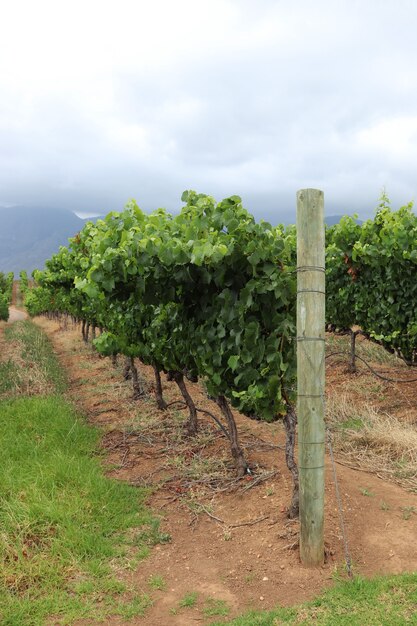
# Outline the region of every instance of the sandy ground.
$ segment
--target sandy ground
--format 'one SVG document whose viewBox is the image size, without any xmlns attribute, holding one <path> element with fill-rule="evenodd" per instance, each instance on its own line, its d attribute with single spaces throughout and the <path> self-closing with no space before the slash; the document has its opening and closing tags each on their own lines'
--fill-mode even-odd
<svg viewBox="0 0 417 626">
<path fill-rule="evenodd" d="M 14 306 L 10 306 L 9 309 L 9 318 L 8 322 L 11 323 L 17 321 L 23 320 L 28 318 L 28 316 L 26 312 L 18 309 Z"/>
</svg>

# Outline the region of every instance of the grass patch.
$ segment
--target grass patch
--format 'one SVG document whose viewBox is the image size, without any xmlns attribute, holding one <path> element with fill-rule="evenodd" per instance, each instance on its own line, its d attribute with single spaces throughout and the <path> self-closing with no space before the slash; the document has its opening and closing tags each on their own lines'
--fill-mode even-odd
<svg viewBox="0 0 417 626">
<path fill-rule="evenodd" d="M 351 417 L 340 423 L 339 426 L 342 429 L 358 431 L 364 426 L 364 423 L 362 419 L 358 417 Z"/>
<path fill-rule="evenodd" d="M 317 626 L 390 626 L 404 626 L 417 623 L 417 574 L 405 574 L 403 575 L 365 580 L 361 578 L 338 584 L 315 600 L 297 607 L 287 608 L 279 608 L 275 610 L 266 612 L 257 612 L 253 611 L 228 622 L 215 622 L 216 626 L 226 623 L 235 626 L 281 626 L 286 625 L 309 626 L 313 624 Z"/>
<path fill-rule="evenodd" d="M 53 351 L 52 346 L 47 336 L 32 321 L 26 320 L 17 322 L 5 328 L 4 335 L 6 340 L 9 344 L 10 358 L 8 362 L 2 364 L 2 368 L 6 370 L 6 377 L 9 381 L 4 389 L 0 389 L 0 394 L 10 390 L 28 395 L 65 392 L 66 382 L 65 376 Z"/>
<path fill-rule="evenodd" d="M 207 617 L 218 616 L 226 616 L 230 613 L 230 609 L 227 604 L 224 600 L 218 599 L 208 598 L 205 603 L 205 605 L 202 610 L 203 614 Z"/>
<path fill-rule="evenodd" d="M 181 608 L 190 608 L 195 606 L 197 602 L 198 598 L 198 593 L 196 592 L 191 592 L 187 594 L 179 601 L 178 606 Z"/>
<path fill-rule="evenodd" d="M 170 614 L 177 615 L 180 609 L 187 608 L 192 608 L 196 606 L 198 599 L 198 592 L 190 592 L 183 597 L 178 603 L 176 607 L 172 607 L 170 610 Z"/>
<path fill-rule="evenodd" d="M 117 579 L 117 573 L 132 566 L 149 553 L 148 543 L 157 543 L 159 523 L 143 504 L 148 492 L 107 478 L 103 474 L 97 452 L 100 432 L 85 424 L 59 395 L 66 390 L 66 379 L 47 336 L 31 321 L 22 321 L 5 328 L 5 346 L 6 360 L 0 364 L 0 394 L 5 398 L 0 403 L 0 462 L 2 469 L 0 476 L 0 553 L 2 561 L 0 572 L 0 623 L 9 626 L 42 625 L 46 623 L 69 624 L 81 619 L 104 621 L 112 614 L 126 620 L 143 615 L 152 603 L 150 596 L 136 591 Z"/>
<path fill-rule="evenodd" d="M 140 532 L 137 536 L 137 542 L 143 545 L 153 546 L 159 544 L 169 543 L 171 540 L 171 534 L 160 531 L 160 518 L 152 518 L 147 525 L 146 529 Z"/>
<path fill-rule="evenodd" d="M 407 368 L 406 364 L 400 358 L 384 349 L 382 346 L 370 340 L 364 338 L 359 335 L 356 341 L 356 354 L 368 362 L 372 364 L 386 365 L 392 367 Z M 346 353 L 346 364 L 348 364 L 351 347 L 350 343 L 351 339 L 349 334 L 343 335 L 339 335 L 330 333 L 326 335 L 326 350 L 329 354 L 331 352 L 342 351 Z M 356 363 L 360 367 L 366 367 L 364 364 Z"/>
<path fill-rule="evenodd" d="M 334 446 L 344 457 L 358 467 L 384 475 L 385 478 L 412 490 L 417 490 L 417 432 L 413 424 L 399 421 L 395 417 L 378 411 L 368 404 L 362 403 L 358 405 L 350 401 L 345 394 L 329 397 L 326 402 L 327 424 L 333 434 Z"/>
<path fill-rule="evenodd" d="M 399 509 L 403 512 L 402 513 L 403 519 L 408 520 L 409 520 L 412 515 L 417 513 L 416 508 L 413 506 L 404 506 Z"/>
<path fill-rule="evenodd" d="M 156 590 L 160 590 L 162 591 L 166 590 L 166 583 L 162 576 L 160 575 L 151 575 L 149 579 L 148 583 L 151 588 Z"/>
<path fill-rule="evenodd" d="M 9 394 L 15 391 L 20 388 L 21 382 L 21 378 L 19 373 L 19 369 L 10 357 L 6 362 L 0 363 L 0 396 Z"/>
<path fill-rule="evenodd" d="M 111 567 L 121 568 L 126 561 L 142 551 L 145 541 L 143 528 L 148 526 L 151 536 L 157 526 L 143 503 L 148 491 L 108 479 L 103 474 L 96 453 L 99 433 L 82 422 L 71 407 L 60 398 L 53 397 L 25 397 L 1 402 L 0 408 L 0 464 L 2 469 L 0 476 L 1 505 L 0 510 L 0 552 L 2 560 L 0 575 L 0 623 L 6 625 L 44 624 L 52 615 L 55 623 L 67 623 L 80 618 L 102 619 L 111 613 L 127 618 L 143 614 L 150 601 L 148 597 L 135 595 L 116 579 Z"/>
<path fill-rule="evenodd" d="M 151 597 L 147 594 L 141 594 L 134 597 L 128 602 L 124 602 L 118 603 L 117 608 L 117 615 L 118 615 L 125 620 L 129 620 L 135 617 L 143 617 L 145 614 L 147 609 L 153 605 L 153 601 Z"/>
</svg>

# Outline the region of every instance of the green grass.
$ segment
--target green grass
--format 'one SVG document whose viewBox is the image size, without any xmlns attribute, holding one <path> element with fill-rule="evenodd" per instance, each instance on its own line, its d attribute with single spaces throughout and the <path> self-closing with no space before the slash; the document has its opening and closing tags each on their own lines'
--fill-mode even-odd
<svg viewBox="0 0 417 626">
<path fill-rule="evenodd" d="M 150 595 L 138 592 L 118 579 L 117 573 L 133 566 L 149 552 L 149 546 L 164 537 L 159 530 L 159 522 L 143 504 L 149 492 L 104 477 L 98 453 L 100 432 L 86 424 L 62 396 L 66 384 L 64 375 L 45 335 L 32 322 L 19 322 L 6 329 L 5 339 L 15 342 L 16 351 L 9 360 L 0 364 L 1 388 L 15 396 L 0 401 L 0 621 L 3 626 L 40 626 L 48 623 L 69 624 L 81 619 L 104 621 L 112 614 L 126 620 L 143 615 L 152 602 Z M 32 381 L 36 382 L 37 388 L 49 391 L 50 395 L 22 395 Z"/>
<path fill-rule="evenodd" d="M 195 606 L 197 602 L 198 598 L 198 593 L 196 592 L 191 592 L 187 594 L 179 601 L 178 606 L 181 608 L 190 608 Z"/>
<path fill-rule="evenodd" d="M 177 615 L 180 609 L 188 608 L 192 608 L 196 606 L 198 599 L 198 592 L 189 592 L 178 602 L 177 606 L 170 609 L 170 614 Z"/>
<path fill-rule="evenodd" d="M 160 531 L 160 524 L 161 520 L 158 518 L 153 518 L 149 523 L 146 528 L 137 535 L 137 540 L 140 544 L 145 545 L 153 546 L 159 544 L 169 543 L 171 540 L 171 536 L 167 533 Z"/>
<path fill-rule="evenodd" d="M 219 616 L 227 616 L 230 612 L 229 608 L 224 600 L 218 599 L 208 598 L 205 603 L 205 605 L 202 610 L 202 612 L 206 617 Z"/>
<path fill-rule="evenodd" d="M 402 512 L 402 516 L 404 520 L 408 520 L 411 518 L 412 514 L 416 514 L 417 512 L 415 507 L 413 506 L 402 506 L 404 507 L 400 507 L 400 509 Z"/>
<path fill-rule="evenodd" d="M 417 574 L 404 574 L 404 575 L 376 578 L 372 580 L 366 580 L 359 578 L 338 584 L 313 601 L 296 607 L 288 608 L 279 608 L 272 611 L 250 612 L 233 620 L 225 622 L 215 622 L 216 626 L 227 624 L 235 626 L 280 626 L 287 625 L 308 626 L 312 624 L 319 626 L 407 626 L 417 624 Z"/>
<path fill-rule="evenodd" d="M 20 387 L 20 377 L 19 370 L 17 366 L 12 359 L 8 359 L 7 361 L 0 363 L 0 396 L 12 392 Z"/>
<path fill-rule="evenodd" d="M 393 367 L 407 367 L 403 361 L 383 348 L 382 346 L 370 340 L 363 340 L 359 336 L 356 341 L 356 354 L 367 361 L 374 364 L 385 365 Z M 329 333 L 326 337 L 327 352 L 342 351 L 346 352 L 346 365 L 348 362 L 351 348 L 350 343 L 350 335 L 339 335 Z M 366 369 L 366 366 L 359 361 L 357 365 Z"/>
<path fill-rule="evenodd" d="M 364 424 L 364 420 L 359 417 L 351 417 L 342 422 L 339 423 L 338 426 L 341 429 L 357 431 L 359 431 L 363 428 Z"/>
<path fill-rule="evenodd" d="M 17 342 L 17 348 L 20 352 L 19 356 L 24 362 L 27 372 L 18 372 L 18 375 L 13 378 L 13 372 L 9 371 L 9 380 L 13 380 L 17 384 L 14 386 L 25 388 L 25 378 L 31 377 L 41 382 L 41 389 L 43 382 L 44 391 L 62 393 L 66 388 L 66 377 L 59 363 L 48 338 L 42 330 L 29 320 L 16 322 L 5 328 L 4 334 L 7 341 L 12 341 Z M 3 364 L 2 367 L 8 366 Z"/>
<path fill-rule="evenodd" d="M 153 589 L 162 591 L 166 590 L 166 583 L 164 579 L 161 575 L 151 575 L 148 581 L 149 586 Z"/>
<path fill-rule="evenodd" d="M 62 615 L 62 624 L 74 616 L 97 615 L 92 602 L 100 596 L 100 611 L 116 612 L 127 611 L 133 600 L 120 605 L 116 602 L 127 589 L 114 578 L 109 560 L 133 558 L 144 544 L 144 527 L 155 528 L 155 522 L 143 504 L 147 491 L 105 478 L 98 459 L 94 457 L 99 433 L 83 423 L 68 404 L 56 397 L 31 397 L 1 403 L 0 412 L 1 443 L 0 448 L 0 491 L 2 495 L 0 511 L 0 550 L 3 565 L 0 574 L 0 624 L 43 624 L 46 615 Z M 138 611 L 143 602 L 136 597 L 133 602 Z"/>
</svg>

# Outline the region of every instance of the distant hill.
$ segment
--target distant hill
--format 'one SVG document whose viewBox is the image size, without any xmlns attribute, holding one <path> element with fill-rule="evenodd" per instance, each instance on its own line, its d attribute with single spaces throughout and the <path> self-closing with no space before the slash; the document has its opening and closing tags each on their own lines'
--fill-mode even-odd
<svg viewBox="0 0 417 626">
<path fill-rule="evenodd" d="M 328 226 L 332 226 L 333 225 L 338 224 L 344 215 L 331 215 L 333 216 L 329 216 L 325 217 L 325 222 Z M 359 219 L 355 219 L 358 224 L 362 224 L 364 222 L 363 221 Z"/>
<path fill-rule="evenodd" d="M 26 270 L 30 276 L 33 269 L 43 268 L 45 261 L 58 251 L 60 245 L 67 245 L 69 237 L 73 236 L 83 228 L 85 222 L 69 210 L 38 208 L 30 208 L 20 207 L 0 208 L 0 271 L 7 272 L 13 271 L 16 277 L 21 270 Z"/>
<path fill-rule="evenodd" d="M 81 218 L 84 224 L 85 224 L 90 221 L 95 223 L 98 220 L 104 220 L 106 216 L 104 215 L 99 215 L 97 216 L 85 218 Z"/>
</svg>

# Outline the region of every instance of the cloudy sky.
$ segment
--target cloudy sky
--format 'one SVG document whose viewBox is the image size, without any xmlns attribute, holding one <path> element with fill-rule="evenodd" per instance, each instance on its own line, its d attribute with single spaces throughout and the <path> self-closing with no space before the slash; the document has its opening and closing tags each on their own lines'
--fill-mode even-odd
<svg viewBox="0 0 417 626">
<path fill-rule="evenodd" d="M 324 190 L 327 214 L 358 211 L 361 216 L 371 215 L 384 186 L 396 207 L 417 197 L 417 2 L 413 0 L 106 0 L 15 0 L 1 3 L 0 38 L 0 204 L 62 207 L 91 213 L 119 209 L 133 196 L 146 211 L 163 205 L 172 211 L 180 206 L 181 191 L 191 188 L 217 197 L 240 194 L 248 210 L 275 222 L 293 212 L 297 188 L 314 187 Z"/>
</svg>

